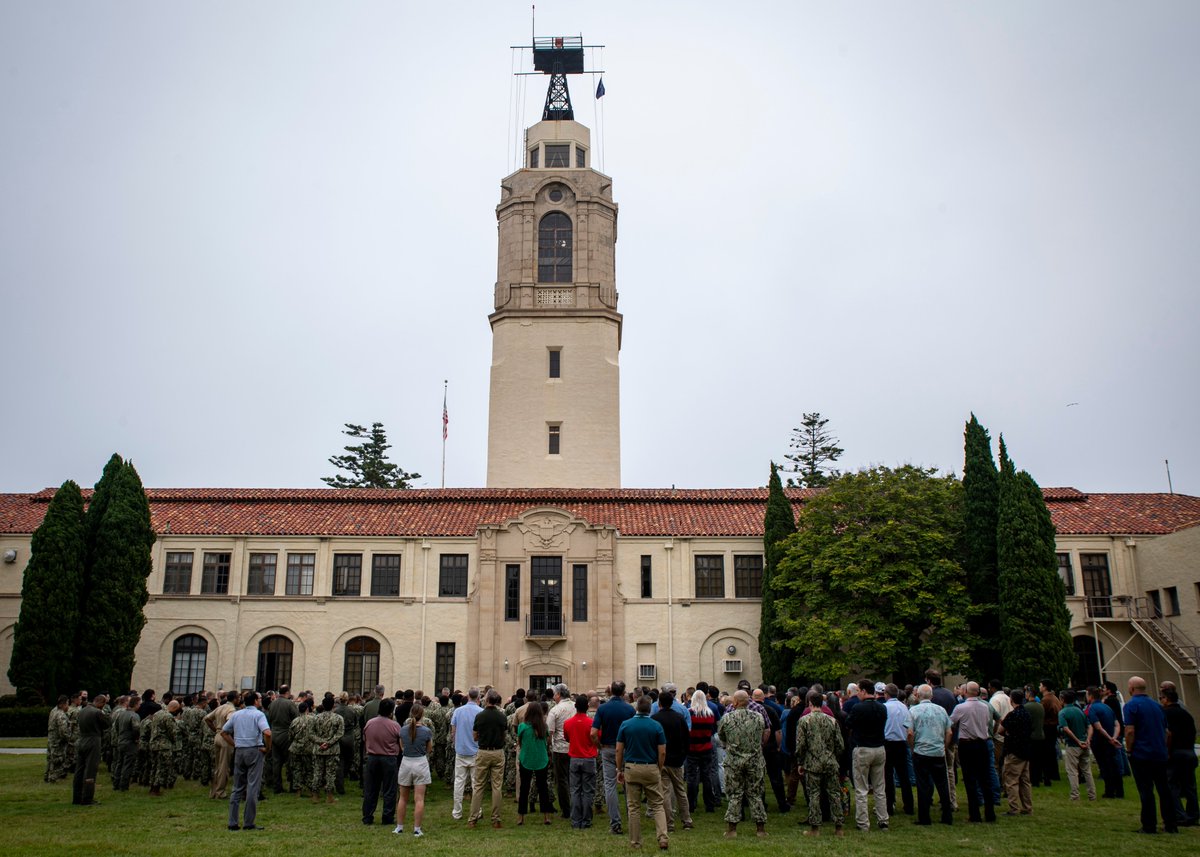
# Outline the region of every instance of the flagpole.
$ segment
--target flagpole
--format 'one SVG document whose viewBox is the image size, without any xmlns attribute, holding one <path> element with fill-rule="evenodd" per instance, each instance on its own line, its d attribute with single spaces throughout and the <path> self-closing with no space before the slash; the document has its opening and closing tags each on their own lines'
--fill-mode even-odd
<svg viewBox="0 0 1200 857">
<path fill-rule="evenodd" d="M 442 423 L 443 423 L 441 482 L 441 486 L 444 490 L 445 484 L 446 441 L 448 434 L 448 420 L 447 401 L 448 379 L 444 380 L 444 393 Z"/>
</svg>

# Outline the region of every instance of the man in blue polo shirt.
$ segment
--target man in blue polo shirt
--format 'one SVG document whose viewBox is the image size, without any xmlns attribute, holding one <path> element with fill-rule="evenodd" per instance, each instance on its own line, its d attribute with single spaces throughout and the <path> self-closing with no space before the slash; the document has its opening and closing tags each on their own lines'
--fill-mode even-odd
<svg viewBox="0 0 1200 857">
<path fill-rule="evenodd" d="M 625 784 L 630 832 L 630 847 L 640 848 L 641 805 L 643 792 L 655 822 L 655 830 L 659 848 L 665 851 L 669 845 L 666 813 L 664 808 L 661 782 L 666 750 L 666 735 L 661 723 L 650 718 L 651 702 L 649 696 L 640 696 L 637 701 L 635 716 L 622 722 L 618 729 L 615 754 L 618 781 Z"/>
<path fill-rule="evenodd" d="M 635 715 L 634 707 L 624 701 L 625 684 L 621 681 L 614 681 L 610 688 L 610 699 L 598 707 L 594 717 L 591 732 L 593 742 L 599 745 L 603 771 L 605 800 L 610 820 L 610 831 L 618 836 L 623 832 L 618 801 L 616 751 L 617 736 L 620 726 Z"/>
<path fill-rule="evenodd" d="M 1126 746 L 1130 756 L 1132 771 L 1141 802 L 1141 833 L 1156 834 L 1156 818 L 1155 795 L 1157 790 L 1165 832 L 1178 833 L 1174 802 L 1169 786 L 1165 715 L 1160 704 L 1146 694 L 1147 683 L 1142 677 L 1134 676 L 1128 680 L 1129 700 L 1123 708 Z"/>
<path fill-rule="evenodd" d="M 255 824 L 257 804 L 261 788 L 261 781 L 264 759 L 271 749 L 271 731 L 266 717 L 261 708 L 261 698 L 256 691 L 247 691 L 243 697 L 243 708 L 231 714 L 222 728 L 221 738 L 234 747 L 233 767 L 234 771 L 234 788 L 231 794 L 228 825 L 229 830 L 239 830 L 239 804 L 244 798 L 246 805 L 242 830 L 256 830 L 263 829 Z"/>
</svg>

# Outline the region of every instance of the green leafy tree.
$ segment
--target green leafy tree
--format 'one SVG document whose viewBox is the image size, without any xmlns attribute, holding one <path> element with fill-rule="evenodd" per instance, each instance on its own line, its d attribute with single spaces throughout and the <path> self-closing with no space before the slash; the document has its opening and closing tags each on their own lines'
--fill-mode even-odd
<svg viewBox="0 0 1200 857">
<path fill-rule="evenodd" d="M 13 651 L 7 676 L 22 697 L 37 696 L 43 702 L 52 703 L 60 693 L 68 692 L 71 681 L 75 639 L 79 616 L 86 554 L 83 496 L 78 484 L 68 479 L 56 492 L 49 504 L 44 519 L 32 536 L 30 559 L 23 576 L 20 614 L 14 630 Z"/>
<path fill-rule="evenodd" d="M 785 495 L 776 464 L 771 461 L 767 503 L 764 520 L 764 560 L 759 641 L 759 650 L 763 677 L 766 682 L 781 686 L 787 685 L 794 676 L 792 666 L 795 653 L 780 640 L 782 635 L 776 616 L 776 594 L 774 582 L 778 566 L 784 552 L 783 541 L 796 531 L 795 518 L 791 503 Z"/>
<path fill-rule="evenodd" d="M 344 447 L 346 454 L 330 457 L 328 462 L 347 473 L 322 478 L 326 484 L 335 488 L 412 488 L 411 482 L 422 477 L 419 473 L 409 473 L 387 459 L 387 450 L 390 449 L 383 424 L 375 421 L 369 431 L 363 425 L 345 424 L 344 434 L 364 442 Z"/>
<path fill-rule="evenodd" d="M 793 429 L 789 447 L 795 451 L 784 456 L 792 464 L 786 468 L 787 472 L 796 473 L 798 477 L 788 479 L 788 486 L 823 487 L 841 474 L 829 466 L 838 460 L 844 451 L 838 444 L 838 439 L 825 427 L 830 420 L 822 418 L 820 412 L 804 413 L 801 426 Z"/>
<path fill-rule="evenodd" d="M 797 520 L 797 532 L 785 541 L 786 551 L 772 587 L 783 595 L 777 603 L 778 620 L 795 655 L 795 669 L 804 675 L 829 680 L 856 674 L 893 675 L 899 680 L 914 677 L 933 661 L 952 672 L 965 666 L 969 650 L 969 600 L 959 559 L 962 489 L 956 477 L 938 477 L 934 470 L 907 465 L 894 469 L 878 467 L 842 476 L 806 502 Z"/>
<path fill-rule="evenodd" d="M 989 434 L 972 413 L 964 434 L 963 507 L 963 562 L 968 589 L 974 608 L 970 626 L 976 642 L 972 654 L 972 662 L 983 679 L 998 678 L 1003 674 L 999 643 L 999 626 L 997 552 L 997 532 L 999 509 L 999 476 L 992 452 Z"/>
<path fill-rule="evenodd" d="M 94 691 L 118 692 L 128 687 L 132 676 L 136 647 L 145 623 L 143 609 L 148 599 L 146 580 L 151 570 L 151 549 L 156 538 L 152 527 L 149 506 L 142 483 L 131 462 L 123 462 L 119 470 L 111 473 L 106 466 L 107 499 L 103 509 L 89 508 L 88 515 L 101 515 L 94 529 L 95 541 L 87 566 L 87 599 L 82 608 L 80 643 L 76 655 L 82 686 Z"/>
<path fill-rule="evenodd" d="M 1000 479 L 997 554 L 999 581 L 1000 648 L 1003 659 L 1005 682 L 1011 686 L 1035 685 L 1043 678 L 1051 679 L 1064 687 L 1073 671 L 1075 658 L 1070 633 L 1070 616 L 1066 606 L 1064 586 L 1058 572 L 1054 538 L 1055 531 L 1042 491 L 1031 475 L 1024 471 L 1017 472 L 1000 436 Z"/>
</svg>

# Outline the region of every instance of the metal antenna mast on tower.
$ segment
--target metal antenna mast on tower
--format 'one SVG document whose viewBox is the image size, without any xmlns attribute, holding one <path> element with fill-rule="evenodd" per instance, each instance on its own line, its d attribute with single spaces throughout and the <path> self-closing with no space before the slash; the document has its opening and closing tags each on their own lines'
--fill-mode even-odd
<svg viewBox="0 0 1200 857">
<path fill-rule="evenodd" d="M 532 47 L 535 71 L 518 74 L 544 74 L 550 77 L 542 118 L 544 120 L 574 120 L 574 114 L 566 76 L 574 74 L 603 74 L 603 70 L 585 70 L 585 48 L 604 47 L 597 45 L 584 45 L 581 36 L 559 37 L 534 37 Z"/>
</svg>

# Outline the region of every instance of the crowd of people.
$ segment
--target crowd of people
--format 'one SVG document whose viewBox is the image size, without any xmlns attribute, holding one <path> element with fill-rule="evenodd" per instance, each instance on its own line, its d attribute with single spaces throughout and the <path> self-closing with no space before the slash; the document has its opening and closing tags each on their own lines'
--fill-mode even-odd
<svg viewBox="0 0 1200 857">
<path fill-rule="evenodd" d="M 229 799 L 229 829 L 257 830 L 257 805 L 271 793 L 334 802 L 349 780 L 362 782 L 362 824 L 373 825 L 377 807 L 383 823 L 402 835 L 412 805 L 412 835 L 424 836 L 425 792 L 436 776 L 451 788 L 451 818 L 473 829 L 483 822 L 483 798 L 490 794 L 489 825 L 499 829 L 504 796 L 516 796 L 518 826 L 534 813 L 547 826 L 557 814 L 579 830 L 606 816 L 610 831 L 641 847 L 643 818 L 652 823 L 657 847 L 666 850 L 673 831 L 691 829 L 696 811 L 717 812 L 723 803 L 727 839 L 749 818 L 758 836 L 766 836 L 768 787 L 780 813 L 789 813 L 801 795 L 808 807 L 804 835 L 817 836 L 829 825 L 839 837 L 851 822 L 861 831 L 886 829 L 899 810 L 920 825 L 932 825 L 935 795 L 940 823 L 953 825 L 961 774 L 968 822 L 994 823 L 1005 798 L 1008 817 L 1033 814 L 1033 790 L 1067 774 L 1071 801 L 1124 798 L 1124 777 L 1132 773 L 1141 805 L 1140 832 L 1171 832 L 1200 823 L 1196 786 L 1195 722 L 1168 681 L 1152 699 L 1142 678 L 1130 678 L 1124 703 L 1115 684 L 1058 692 L 1051 682 L 1015 689 L 967 681 L 950 690 L 932 669 L 918 686 L 863 682 L 830 693 L 819 685 L 785 690 L 742 682 L 731 695 L 701 681 L 681 693 L 675 684 L 628 689 L 618 680 L 602 692 L 571 693 L 566 685 L 518 691 L 506 699 L 492 686 L 429 696 L 410 689 L 388 697 L 381 685 L 367 700 L 358 695 L 250 691 L 157 698 L 153 690 L 91 700 L 83 694 L 60 698 L 49 717 L 46 782 L 73 777 L 73 803 L 95 805 L 98 765 L 107 763 L 115 792 L 140 784 L 156 797 L 183 777 L 208 786 L 210 799 Z M 1102 794 L 1093 779 L 1093 762 L 1101 774 Z"/>
</svg>

